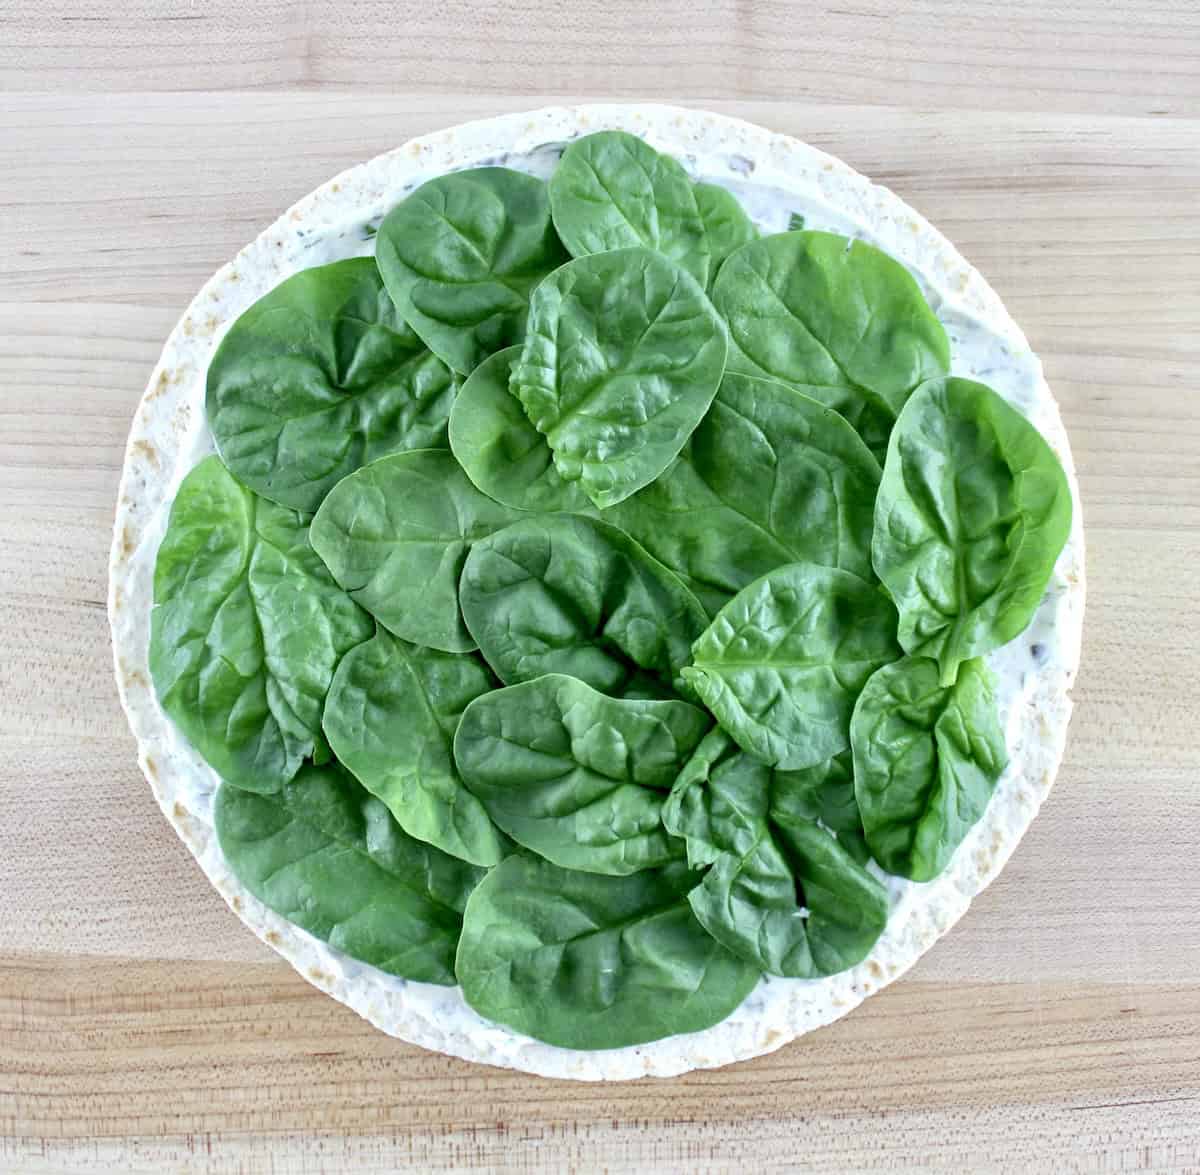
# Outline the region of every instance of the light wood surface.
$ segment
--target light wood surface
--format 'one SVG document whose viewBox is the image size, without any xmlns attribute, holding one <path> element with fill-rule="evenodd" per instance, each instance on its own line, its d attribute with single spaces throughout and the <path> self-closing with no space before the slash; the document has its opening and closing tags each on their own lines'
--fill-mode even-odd
<svg viewBox="0 0 1200 1175">
<path fill-rule="evenodd" d="M 1200 1171 L 1200 50 L 1200 9 L 1192 0 L 1107 3 L 734 3 L 315 4 L 283 1 L 0 3 L 0 462 L 0 927 L 0 1171 L 223 1171 L 514 1170 Z M 1089 608 L 1071 744 L 1052 797 L 1003 875 L 915 971 L 841 1022 L 761 1060 L 667 1082 L 577 1087 L 464 1064 L 393 1042 L 306 985 L 234 920 L 155 809 L 115 698 L 103 601 L 109 533 L 126 429 L 161 342 L 199 283 L 291 202 L 337 171 L 427 129 L 554 99 L 634 96 L 702 105 L 804 137 L 887 184 L 939 225 L 990 278 L 1045 360 L 1079 464 L 1088 542 Z"/>
</svg>

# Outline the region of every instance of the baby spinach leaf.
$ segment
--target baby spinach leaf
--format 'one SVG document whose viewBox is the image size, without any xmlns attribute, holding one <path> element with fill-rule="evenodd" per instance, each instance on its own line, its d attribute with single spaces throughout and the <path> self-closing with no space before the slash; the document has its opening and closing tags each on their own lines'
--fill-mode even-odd
<svg viewBox="0 0 1200 1175">
<path fill-rule="evenodd" d="M 895 609 L 880 589 L 845 571 L 794 562 L 780 567 L 743 589 L 721 611 L 693 647 L 694 665 L 682 673 L 724 728 L 742 748 L 763 762 L 789 769 L 802 769 L 820 764 L 849 746 L 849 720 L 857 694 L 873 671 L 898 656 Z"/>
<path fill-rule="evenodd" d="M 568 259 L 551 223 L 546 185 L 539 179 L 506 168 L 486 167 L 452 173 L 426 182 L 389 213 L 377 230 L 376 259 L 387 289 L 399 311 L 429 348 L 454 370 L 467 376 L 486 355 L 522 340 L 530 292 L 545 275 Z"/>
<path fill-rule="evenodd" d="M 358 258 L 309 269 L 287 279 L 238 318 L 217 349 L 207 375 L 207 417 L 224 463 L 245 486 L 281 505 L 312 513 L 336 482 L 365 463 L 394 451 L 444 446 L 455 381 L 445 363 L 430 353 L 395 311 L 371 258 Z"/>
<path fill-rule="evenodd" d="M 872 576 L 870 553 L 874 499 L 880 476 L 879 466 L 851 427 L 835 412 L 775 381 L 727 373 L 712 407 L 675 463 L 659 480 L 605 513 L 605 517 L 621 527 L 682 578 L 712 614 L 750 582 L 783 563 L 802 561 L 837 567 L 863 577 Z"/>
<path fill-rule="evenodd" d="M 799 820 L 818 821 L 835 834 L 839 845 L 859 864 L 865 864 L 871 855 L 867 846 L 854 789 L 854 778 L 852 752 L 846 749 L 830 759 L 809 768 L 797 771 L 775 770 L 772 803 L 772 814 L 781 824 L 794 823 Z"/>
<path fill-rule="evenodd" d="M 646 249 L 622 249 L 576 259 L 555 271 L 533 292 L 525 347 L 512 372 L 512 389 L 535 427 L 546 437 L 559 475 L 567 482 L 579 481 L 592 503 L 604 510 L 653 480 L 669 465 L 710 406 L 723 374 L 727 347 L 724 327 L 697 281 L 662 256 Z"/>
<path fill-rule="evenodd" d="M 333 753 L 371 793 L 383 801 L 405 832 L 461 859 L 483 866 L 495 865 L 505 855 L 504 840 L 477 799 L 463 785 L 453 764 L 452 739 L 465 705 L 493 688 L 493 678 L 476 658 L 409 644 L 380 629 L 374 638 L 350 651 L 342 660 L 331 685 L 325 708 L 324 729 Z"/>
<path fill-rule="evenodd" d="M 510 371 L 523 349 L 513 346 L 484 360 L 464 383 L 457 396 L 450 416 L 449 435 L 451 450 L 476 488 L 499 502 L 518 510 L 543 511 L 585 511 L 592 507 L 580 481 L 564 481 L 557 471 L 548 442 L 530 421 L 518 399 L 510 391 Z"/>
<path fill-rule="evenodd" d="M 370 619 L 341 591 L 310 547 L 305 517 L 258 497 L 238 483 L 215 456 L 201 461 L 183 480 L 173 504 L 155 569 L 149 664 L 160 704 L 201 755 L 229 782 L 253 791 L 278 791 L 308 757 L 325 753 L 320 721 L 327 690 L 340 656 L 370 635 Z"/>
<path fill-rule="evenodd" d="M 469 899 L 455 968 L 466 1000 L 481 1015 L 553 1045 L 578 1049 L 618 1048 L 709 1027 L 727 1017 L 753 989 L 759 977 L 757 969 L 729 952 L 699 928 L 685 897 L 696 877 L 680 863 L 626 877 L 602 877 L 565 869 L 520 855 L 512 855 L 493 870 Z"/>
<path fill-rule="evenodd" d="M 800 213 L 794 211 L 789 214 L 788 231 L 799 231 L 805 229 L 806 218 Z"/>
<path fill-rule="evenodd" d="M 583 137 L 567 147 L 549 183 L 550 202 L 558 234 L 574 257 L 639 246 L 656 250 L 689 272 L 702 287 L 708 283 L 710 257 L 709 240 L 691 182 L 683 168 L 672 158 L 658 152 L 637 136 L 621 131 L 604 131 Z"/>
<path fill-rule="evenodd" d="M 708 183 L 696 183 L 693 189 L 699 213 L 704 226 L 710 255 L 709 283 L 710 287 L 725 258 L 736 249 L 758 237 L 758 231 L 734 195 L 719 185 Z"/>
<path fill-rule="evenodd" d="M 394 455 L 365 466 L 339 483 L 326 498 L 311 524 L 311 544 L 340 585 L 388 630 L 408 641 L 448 652 L 468 652 L 476 647 L 458 612 L 457 583 L 471 543 L 518 518 L 517 513 L 476 491 L 449 451 L 422 450 Z"/>
<path fill-rule="evenodd" d="M 683 846 L 671 841 L 660 824 L 661 806 L 667 790 L 711 723 L 705 712 L 680 700 L 621 700 L 608 697 L 576 679 L 554 673 L 477 697 L 465 710 L 454 741 L 455 760 L 464 782 L 483 802 L 493 820 L 518 843 L 565 868 L 620 875 L 662 864 L 682 854 Z"/>
<path fill-rule="evenodd" d="M 467 897 L 485 873 L 404 834 L 380 801 L 365 793 L 336 763 L 322 768 L 307 766 L 276 795 L 256 795 L 223 783 L 214 800 L 214 826 L 223 855 L 240 882 L 264 904 L 304 930 L 350 956 L 403 978 L 444 985 L 454 985 L 454 959 Z"/>
<path fill-rule="evenodd" d="M 918 881 L 929 881 L 942 872 L 969 830 L 981 817 L 1008 759 L 998 715 L 991 676 L 981 659 L 961 663 L 955 683 L 942 687 L 936 662 L 925 658 L 908 657 L 880 669 L 869 679 L 856 704 L 851 727 L 856 792 L 867 840 L 873 854 L 886 871 Z"/>
<path fill-rule="evenodd" d="M 709 733 L 677 780 L 663 810 L 664 827 L 687 840 L 689 861 L 693 866 L 711 864 L 701 883 L 689 893 L 689 903 L 702 926 L 726 947 L 770 973 L 793 978 L 815 978 L 845 970 L 861 961 L 881 934 L 889 917 L 887 891 L 841 844 L 813 820 L 799 815 L 788 797 L 789 780 L 739 750 L 722 730 Z"/>
<path fill-rule="evenodd" d="M 736 251 L 722 267 L 712 291 L 714 305 L 728 323 L 730 339 L 730 369 L 781 379 L 844 415 L 882 460 L 889 429 L 912 391 L 921 383 L 949 369 L 949 345 L 944 331 L 909 272 L 890 256 L 864 243 L 826 232 L 790 232 L 762 238 Z"/>
<path fill-rule="evenodd" d="M 873 554 L 875 568 L 900 610 L 899 640 L 907 652 L 937 659 L 943 685 L 951 684 L 961 661 L 991 652 L 1021 633 L 1030 623 L 1071 529 L 1071 494 L 1060 463 L 1034 427 L 990 388 L 962 378 L 935 381 L 916 391 L 902 413 L 890 445 L 876 508 Z"/>
<path fill-rule="evenodd" d="M 679 580 L 619 529 L 599 520 L 573 514 L 528 517 L 474 543 L 464 567 L 458 594 L 463 617 L 482 654 L 503 682 L 511 685 L 553 672 L 573 675 L 598 690 L 618 697 L 665 697 L 682 688 L 679 670 L 690 661 L 691 645 L 708 624 L 705 612 Z"/>
</svg>

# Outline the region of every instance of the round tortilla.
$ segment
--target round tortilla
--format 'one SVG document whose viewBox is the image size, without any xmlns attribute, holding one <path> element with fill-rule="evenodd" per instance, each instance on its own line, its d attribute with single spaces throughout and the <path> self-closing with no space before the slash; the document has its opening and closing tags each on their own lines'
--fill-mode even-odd
<svg viewBox="0 0 1200 1175">
<path fill-rule="evenodd" d="M 139 760 L 161 809 L 215 886 L 244 923 L 313 983 L 389 1034 L 453 1056 L 548 1076 L 590 1080 L 674 1075 L 761 1055 L 838 1018 L 903 973 L 961 917 L 971 900 L 999 873 L 1051 787 L 1063 752 L 1079 655 L 1084 602 L 1083 535 L 1077 483 L 1065 430 L 1036 358 L 994 292 L 943 236 L 894 195 L 839 161 L 801 142 L 731 118 L 663 105 L 551 107 L 479 121 L 424 136 L 336 177 L 294 206 L 205 284 L 167 341 L 132 426 L 121 480 L 110 565 L 109 611 L 119 694 L 138 743 Z M 185 473 L 213 447 L 204 418 L 204 374 L 218 339 L 243 310 L 289 275 L 324 260 L 370 252 L 370 226 L 421 181 L 464 167 L 516 161 L 552 144 L 608 127 L 629 130 L 684 163 L 695 177 L 733 183 L 753 216 L 755 189 L 777 203 L 788 193 L 904 262 L 917 277 L 952 339 L 955 373 L 983 378 L 1019 407 L 1042 432 L 1063 463 L 1075 502 L 1073 530 L 1036 617 L 1026 633 L 988 659 L 998 677 L 1010 762 L 982 819 L 965 839 L 945 873 L 926 885 L 888 877 L 892 906 L 888 927 L 866 960 L 847 972 L 813 981 L 765 977 L 731 1017 L 706 1031 L 615 1050 L 588 1052 L 551 1047 L 482 1019 L 464 1003 L 460 990 L 399 980 L 342 955 L 265 908 L 238 883 L 219 852 L 210 812 L 218 778 L 173 727 L 156 702 L 147 663 L 154 562 L 175 492 Z M 969 344 L 988 339 L 990 351 Z"/>
</svg>

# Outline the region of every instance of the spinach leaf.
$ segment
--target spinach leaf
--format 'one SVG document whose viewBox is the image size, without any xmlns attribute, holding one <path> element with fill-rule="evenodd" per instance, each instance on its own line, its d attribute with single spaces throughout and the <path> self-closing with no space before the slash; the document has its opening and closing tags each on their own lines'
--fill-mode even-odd
<svg viewBox="0 0 1200 1175">
<path fill-rule="evenodd" d="M 789 214 L 788 231 L 799 231 L 805 229 L 806 218 L 800 213 L 794 211 Z"/>
<path fill-rule="evenodd" d="M 839 845 L 859 864 L 864 864 L 872 857 L 866 841 L 855 792 L 852 753 L 848 749 L 812 767 L 797 771 L 775 770 L 772 810 L 779 822 L 818 821 L 835 834 Z"/>
<path fill-rule="evenodd" d="M 922 382 L 948 371 L 949 345 L 944 331 L 908 270 L 881 250 L 831 233 L 800 231 L 768 236 L 741 248 L 723 265 L 712 292 L 714 305 L 727 322 L 731 338 L 730 369 L 783 380 L 844 415 L 882 460 L 889 430 L 911 392 Z"/>
<path fill-rule="evenodd" d="M 238 318 L 216 351 L 207 375 L 207 416 L 218 450 L 227 467 L 247 487 L 281 505 L 311 513 L 337 481 L 360 466 L 393 451 L 444 446 L 455 381 L 446 365 L 430 353 L 395 311 L 371 258 L 358 258 L 309 269 L 287 279 Z"/>
<path fill-rule="evenodd" d="M 464 620 L 487 661 L 503 682 L 511 685 L 553 672 L 571 675 L 612 696 L 666 697 L 683 687 L 679 672 L 690 660 L 691 645 L 708 624 L 704 610 L 679 580 L 619 529 L 601 521 L 573 514 L 528 517 L 474 543 L 460 579 L 459 598 Z"/>
<path fill-rule="evenodd" d="M 998 717 L 991 676 L 981 659 L 962 663 L 952 686 L 940 686 L 937 663 L 925 658 L 907 657 L 877 671 L 866 684 L 856 704 L 851 727 L 856 793 L 871 853 L 888 872 L 924 882 L 940 875 L 972 826 L 980 819 L 1007 761 L 1005 739 Z"/>
<path fill-rule="evenodd" d="M 512 388 L 535 427 L 546 437 L 559 475 L 568 482 L 579 481 L 591 501 L 601 509 L 614 505 L 654 479 L 669 465 L 706 412 L 721 382 L 727 347 L 725 329 L 701 287 L 688 274 L 657 253 L 643 249 L 622 249 L 576 259 L 555 271 L 533 292 L 525 347 L 512 372 Z"/>
<path fill-rule="evenodd" d="M 387 289 L 400 313 L 433 352 L 460 374 L 467 376 L 486 355 L 522 340 L 530 292 L 545 275 L 568 259 L 551 223 L 546 185 L 539 179 L 506 168 L 484 167 L 446 175 L 426 182 L 387 215 L 376 236 L 376 259 Z"/>
<path fill-rule="evenodd" d="M 452 855 L 480 866 L 495 865 L 505 854 L 504 841 L 478 800 L 463 785 L 453 764 L 452 739 L 465 705 L 493 688 L 493 678 L 473 656 L 442 652 L 404 642 L 380 629 L 374 638 L 350 651 L 342 660 L 331 685 L 325 708 L 324 729 L 333 753 L 371 793 L 383 801 L 405 832 Z"/>
<path fill-rule="evenodd" d="M 254 896 L 288 920 L 347 955 L 404 978 L 443 985 L 454 985 L 454 961 L 466 899 L 484 873 L 404 834 L 380 801 L 366 794 L 336 763 L 322 768 L 307 766 L 276 795 L 255 795 L 223 783 L 214 800 L 214 823 L 221 850 L 232 871 Z"/>
<path fill-rule="evenodd" d="M 475 490 L 449 451 L 422 450 L 394 455 L 365 466 L 339 483 L 326 498 L 311 524 L 311 544 L 340 585 L 388 630 L 408 641 L 448 652 L 468 652 L 476 647 L 458 612 L 457 585 L 471 543 L 518 518 L 518 514 Z"/>
<path fill-rule="evenodd" d="M 781 564 L 802 561 L 837 567 L 863 577 L 872 576 L 870 553 L 874 499 L 880 476 L 879 466 L 854 431 L 837 413 L 777 382 L 727 373 L 712 407 L 673 466 L 660 479 L 604 514 L 683 578 L 712 615 L 748 583 Z"/>
<path fill-rule="evenodd" d="M 466 707 L 454 741 L 454 758 L 464 782 L 483 802 L 493 820 L 518 843 L 565 868 L 620 875 L 658 865 L 682 855 L 683 846 L 670 841 L 660 823 L 661 806 L 667 790 L 711 723 L 704 711 L 679 700 L 621 700 L 608 697 L 576 679 L 555 673 L 485 694 Z"/>
<path fill-rule="evenodd" d="M 874 670 L 897 657 L 895 610 L 881 590 L 849 572 L 794 562 L 778 568 L 746 587 L 725 606 L 693 647 L 694 665 L 682 673 L 724 728 L 742 748 L 764 762 L 789 769 L 812 768 L 849 746 L 849 719 L 858 692 Z"/>
<path fill-rule="evenodd" d="M 709 1027 L 729 1016 L 758 981 L 758 969 L 733 955 L 699 928 L 685 897 L 696 876 L 680 864 L 619 878 L 589 875 L 514 854 L 493 870 L 468 900 L 455 968 L 466 1000 L 481 1015 L 553 1045 L 578 1049 L 618 1048 Z"/>
<path fill-rule="evenodd" d="M 259 497 L 239 484 L 215 456 L 201 461 L 183 480 L 173 504 L 155 568 L 149 663 L 159 702 L 190 742 L 223 778 L 245 789 L 274 792 L 295 774 L 306 757 L 325 755 L 320 721 L 327 690 L 340 656 L 370 635 L 370 619 L 340 590 L 309 546 L 306 518 Z"/>
<path fill-rule="evenodd" d="M 671 157 L 661 154 L 635 135 L 619 131 L 604 131 L 583 137 L 567 147 L 548 185 L 555 228 L 574 257 L 639 246 L 655 250 L 689 272 L 702 287 L 708 283 L 710 256 L 709 240 L 687 172 Z"/>
<path fill-rule="evenodd" d="M 587 511 L 592 507 L 580 481 L 566 481 L 559 475 L 546 440 L 531 423 L 518 399 L 510 392 L 510 373 L 523 348 L 513 346 L 484 360 L 462 385 L 450 415 L 449 434 L 451 450 L 476 488 L 490 497 L 517 510 L 542 511 Z"/>
<path fill-rule="evenodd" d="M 758 231 L 733 194 L 719 185 L 707 183 L 696 183 L 693 190 L 700 216 L 704 225 L 710 256 L 709 283 L 710 287 L 725 258 L 736 249 L 758 237 Z"/>
<path fill-rule="evenodd" d="M 791 781 L 737 749 L 723 730 L 709 733 L 677 780 L 663 810 L 664 825 L 672 834 L 686 838 L 691 865 L 713 865 L 689 895 L 691 907 L 701 925 L 726 947 L 770 973 L 793 978 L 814 978 L 842 971 L 861 961 L 881 934 L 889 917 L 886 888 L 856 861 L 846 848 L 813 820 L 797 814 L 789 792 Z"/>
<path fill-rule="evenodd" d="M 900 610 L 899 640 L 907 652 L 937 659 L 943 685 L 952 684 L 959 663 L 999 648 L 1025 629 L 1033 617 L 1071 528 L 1072 498 L 1062 467 L 1037 430 L 989 387 L 963 379 L 954 378 L 928 383 L 910 398 L 893 435 L 876 506 L 873 557 L 875 568 Z"/>
</svg>

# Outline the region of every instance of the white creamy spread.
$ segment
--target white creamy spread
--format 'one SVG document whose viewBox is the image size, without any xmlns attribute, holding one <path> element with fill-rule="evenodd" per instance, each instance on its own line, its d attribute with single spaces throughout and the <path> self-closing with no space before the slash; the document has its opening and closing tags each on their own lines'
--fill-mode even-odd
<svg viewBox="0 0 1200 1175">
<path fill-rule="evenodd" d="M 168 340 L 131 430 L 114 529 L 109 602 L 118 683 L 145 773 L 164 812 L 219 890 L 245 923 L 316 984 L 392 1035 L 464 1058 L 562 1078 L 611 1079 L 674 1074 L 760 1055 L 842 1015 L 911 966 L 964 912 L 970 900 L 998 873 L 1046 796 L 1061 758 L 1071 706 L 1068 695 L 1078 664 L 1084 599 L 1082 522 L 1076 480 L 1065 431 L 1037 359 L 991 289 L 940 234 L 894 195 L 812 147 L 739 121 L 699 111 L 650 105 L 553 108 L 477 122 L 426 136 L 338 176 L 290 210 L 204 287 Z M 186 472 L 213 447 L 204 416 L 205 373 L 215 345 L 234 319 L 254 301 L 297 270 L 373 251 L 373 230 L 385 213 L 421 182 L 453 170 L 492 163 L 548 177 L 566 140 L 607 127 L 630 130 L 679 160 L 692 176 L 728 187 L 764 233 L 786 230 L 792 213 L 804 216 L 805 226 L 855 236 L 886 250 L 911 270 L 950 336 L 953 373 L 986 382 L 1025 414 L 1046 437 L 1067 470 L 1075 505 L 1072 533 L 1033 622 L 1021 636 L 990 657 L 1011 761 L 985 813 L 940 877 L 924 885 L 885 875 L 892 903 L 889 925 L 866 960 L 849 971 L 819 981 L 765 977 L 733 1015 L 709 1030 L 632 1047 L 593 1053 L 555 1048 L 483 1020 L 466 1005 L 459 990 L 405 981 L 345 957 L 263 907 L 230 874 L 213 835 L 211 806 L 218 779 L 162 713 L 154 696 L 147 663 L 154 562 L 175 491 Z"/>
</svg>

